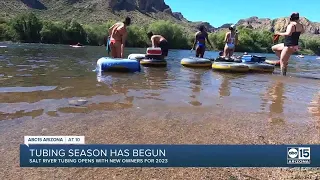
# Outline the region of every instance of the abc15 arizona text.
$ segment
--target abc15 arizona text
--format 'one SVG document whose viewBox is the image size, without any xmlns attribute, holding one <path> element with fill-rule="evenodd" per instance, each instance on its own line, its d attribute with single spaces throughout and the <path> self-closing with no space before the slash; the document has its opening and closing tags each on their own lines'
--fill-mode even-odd
<svg viewBox="0 0 320 180">
<path fill-rule="evenodd" d="M 310 164 L 311 162 L 311 148 L 309 147 L 288 147 L 287 150 L 287 164 Z"/>
</svg>

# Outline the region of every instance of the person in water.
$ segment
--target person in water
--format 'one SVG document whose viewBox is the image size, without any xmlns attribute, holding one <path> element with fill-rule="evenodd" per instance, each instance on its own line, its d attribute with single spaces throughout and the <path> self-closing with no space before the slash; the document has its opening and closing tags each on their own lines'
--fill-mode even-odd
<svg viewBox="0 0 320 180">
<path fill-rule="evenodd" d="M 111 53 L 111 54 L 113 58 L 123 58 L 124 52 L 125 44 L 127 37 L 127 26 L 130 26 L 131 22 L 131 18 L 129 17 L 127 17 L 124 22 L 118 22 L 109 28 L 110 43 Z"/>
<path fill-rule="evenodd" d="M 168 57 L 169 46 L 168 42 L 163 36 L 159 35 L 154 35 L 153 32 L 148 32 L 147 34 L 148 38 L 150 38 L 152 45 L 152 47 L 160 47 L 162 52 L 162 59 L 164 59 L 167 55 Z"/>
<path fill-rule="evenodd" d="M 76 45 L 77 46 L 84 46 L 82 44 L 78 42 Z"/>
<path fill-rule="evenodd" d="M 225 36 L 225 40 L 224 40 L 226 44 L 225 43 L 224 51 L 224 55 L 226 58 L 230 58 L 233 54 L 235 49 L 236 44 L 237 46 L 238 41 L 238 37 L 235 25 L 231 25 L 229 28 L 230 32 L 227 32 Z"/>
<path fill-rule="evenodd" d="M 199 27 L 199 31 L 195 34 L 195 39 L 192 50 L 194 50 L 196 47 L 196 57 L 197 57 L 203 58 L 206 48 L 205 42 L 207 39 L 207 41 L 212 48 L 212 45 L 210 41 L 209 42 L 208 33 L 207 34 L 206 29 L 204 25 L 202 25 Z M 196 46 L 197 44 L 197 48 Z"/>
<path fill-rule="evenodd" d="M 280 59 L 280 65 L 281 71 L 283 76 L 286 76 L 287 68 L 289 59 L 291 55 L 299 49 L 298 44 L 300 36 L 305 31 L 303 26 L 299 21 L 299 13 L 292 13 L 290 17 L 290 22 L 286 29 L 286 33 L 276 33 L 276 35 L 283 36 L 285 36 L 285 40 L 284 43 L 282 43 L 272 46 L 272 49 L 275 53 Z"/>
</svg>

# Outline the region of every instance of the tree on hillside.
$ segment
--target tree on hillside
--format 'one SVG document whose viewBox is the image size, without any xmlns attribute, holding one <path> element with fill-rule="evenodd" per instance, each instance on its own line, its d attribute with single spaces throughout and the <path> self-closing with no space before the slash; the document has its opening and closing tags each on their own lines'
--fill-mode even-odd
<svg viewBox="0 0 320 180">
<path fill-rule="evenodd" d="M 65 22 L 64 26 L 67 37 L 67 43 L 72 44 L 78 43 L 79 42 L 85 44 L 87 39 L 87 35 L 85 31 L 82 26 L 77 21 L 73 20 L 69 20 Z"/>
<path fill-rule="evenodd" d="M 36 17 L 34 13 L 29 13 L 27 14 L 23 14 L 18 16 L 11 21 L 11 25 L 17 36 L 18 40 L 20 40 L 24 42 L 32 42 L 30 43 L 40 42 L 41 38 L 41 36 L 40 32 L 42 28 L 42 22 Z"/>
<path fill-rule="evenodd" d="M 63 43 L 64 34 L 64 30 L 62 26 L 57 23 L 55 23 L 50 21 L 46 21 L 43 23 L 43 27 L 40 33 L 41 35 L 41 42 L 45 43 L 54 44 L 59 43 Z"/>
</svg>

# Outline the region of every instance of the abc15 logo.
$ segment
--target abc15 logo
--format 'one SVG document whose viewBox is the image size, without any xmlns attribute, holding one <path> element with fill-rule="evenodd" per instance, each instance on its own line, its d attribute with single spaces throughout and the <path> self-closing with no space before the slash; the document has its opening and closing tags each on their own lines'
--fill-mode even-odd
<svg viewBox="0 0 320 180">
<path fill-rule="evenodd" d="M 311 151 L 310 147 L 288 147 L 287 150 L 287 158 L 290 159 L 309 160 L 310 160 L 311 155 Z"/>
</svg>

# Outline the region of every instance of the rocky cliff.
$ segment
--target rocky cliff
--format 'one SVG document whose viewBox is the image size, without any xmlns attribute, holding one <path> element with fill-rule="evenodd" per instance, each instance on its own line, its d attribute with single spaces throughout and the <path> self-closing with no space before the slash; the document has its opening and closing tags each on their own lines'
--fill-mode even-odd
<svg viewBox="0 0 320 180">
<path fill-rule="evenodd" d="M 42 10 L 46 10 L 47 8 L 44 4 L 37 0 L 21 0 L 22 4 L 23 3 L 30 8 L 35 9 Z"/>
<path fill-rule="evenodd" d="M 261 29 L 273 31 L 285 31 L 286 27 L 287 26 L 289 22 L 289 18 L 284 18 L 271 19 L 267 18 L 249 17 L 251 18 L 243 19 L 242 19 L 237 22 L 237 26 L 241 26 L 240 25 L 244 26 L 248 28 L 255 29 Z M 319 34 L 320 27 L 320 23 L 314 22 L 309 21 L 307 18 L 301 16 L 300 21 L 304 26 L 307 33 L 312 34 Z"/>
<path fill-rule="evenodd" d="M 143 12 L 158 12 L 156 11 L 172 13 L 170 8 L 169 6 L 165 4 L 164 0 L 107 0 L 108 2 L 109 7 L 114 10 L 139 10 Z"/>
<path fill-rule="evenodd" d="M 127 16 L 131 16 L 134 23 L 140 24 L 149 23 L 155 20 L 169 20 L 179 24 L 189 31 L 195 31 L 202 23 L 210 31 L 220 30 L 229 27 L 230 24 L 225 24 L 218 28 L 214 28 L 208 22 L 189 22 L 180 12 L 172 12 L 171 8 L 162 0 L 0 0 L 0 17 L 11 17 L 22 12 L 29 11 L 33 11 L 45 19 L 59 20 L 66 19 L 76 19 L 83 24 L 104 22 L 108 20 L 120 20 Z M 250 18 L 240 20 L 235 24 L 254 29 L 261 29 L 279 31 L 283 31 L 290 20 L 286 18 L 271 19 L 267 18 L 250 17 Z M 301 21 L 305 26 L 307 34 L 320 34 L 320 23 L 311 22 L 302 16 Z"/>
<path fill-rule="evenodd" d="M 203 22 L 191 22 L 184 18 L 182 14 L 178 12 L 172 12 L 171 8 L 162 0 L 0 0 L 0 16 L 3 17 L 10 18 L 22 12 L 31 11 L 37 13 L 41 18 L 54 20 L 71 19 L 76 19 L 83 24 L 104 22 L 108 20 L 121 20 L 126 16 L 131 16 L 134 24 L 145 24 L 157 20 L 170 20 L 183 26 L 186 31 L 196 31 L 196 28 Z M 208 23 L 203 23 L 210 29 L 214 28 Z"/>
<path fill-rule="evenodd" d="M 181 14 L 183 13 L 177 12 L 173 12 L 174 17 L 182 21 L 187 21 L 189 20 L 185 19 L 183 15 Z"/>
</svg>

